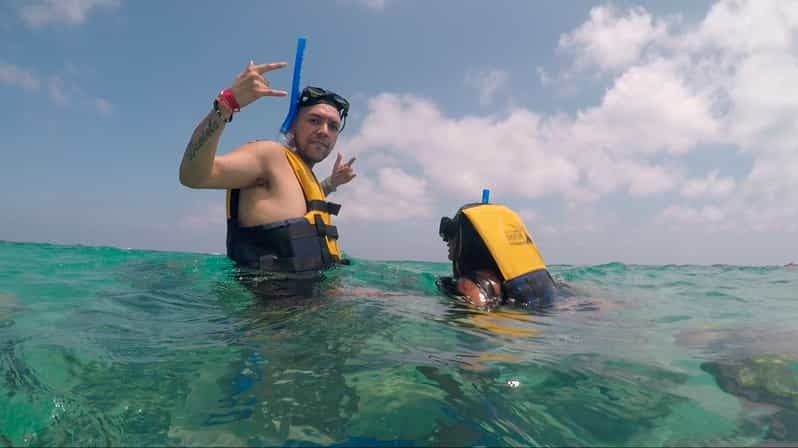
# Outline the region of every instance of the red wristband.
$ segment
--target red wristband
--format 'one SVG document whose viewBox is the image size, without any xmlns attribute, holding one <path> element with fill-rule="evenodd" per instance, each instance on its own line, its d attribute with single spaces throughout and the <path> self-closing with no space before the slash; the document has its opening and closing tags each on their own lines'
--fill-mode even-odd
<svg viewBox="0 0 798 448">
<path fill-rule="evenodd" d="M 227 88 L 229 89 L 222 90 L 220 93 L 225 103 L 231 108 L 233 112 L 240 112 L 240 107 L 233 94 L 231 89 Z"/>
</svg>

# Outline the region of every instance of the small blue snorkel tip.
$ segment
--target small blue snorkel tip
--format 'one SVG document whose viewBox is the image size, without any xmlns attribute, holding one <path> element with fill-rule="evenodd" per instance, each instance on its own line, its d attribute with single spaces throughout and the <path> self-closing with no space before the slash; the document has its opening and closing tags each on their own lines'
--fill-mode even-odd
<svg viewBox="0 0 798 448">
<path fill-rule="evenodd" d="M 290 98 L 289 111 L 280 129 L 280 133 L 284 138 L 288 131 L 296 114 L 299 98 L 299 93 L 300 76 L 306 40 L 302 37 L 298 38 L 294 67 L 291 94 Z"/>
<path fill-rule="evenodd" d="M 490 189 L 483 189 L 482 192 L 482 204 L 488 204 L 489 202 Z"/>
</svg>

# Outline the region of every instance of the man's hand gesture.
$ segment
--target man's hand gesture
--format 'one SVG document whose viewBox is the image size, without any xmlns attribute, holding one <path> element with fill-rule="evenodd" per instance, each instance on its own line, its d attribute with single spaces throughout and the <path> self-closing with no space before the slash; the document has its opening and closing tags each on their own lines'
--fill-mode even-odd
<svg viewBox="0 0 798 448">
<path fill-rule="evenodd" d="M 256 65 L 253 61 L 250 61 L 246 68 L 236 77 L 231 88 L 233 95 L 241 108 L 253 102 L 257 99 L 263 96 L 286 96 L 288 92 L 281 90 L 273 90 L 270 85 L 264 74 L 270 71 L 286 67 L 288 63 L 282 62 Z"/>
<path fill-rule="evenodd" d="M 339 152 L 335 161 L 330 179 L 334 187 L 338 187 L 351 181 L 356 175 L 353 171 L 352 165 L 356 159 L 355 157 L 351 158 L 348 162 L 341 164 L 342 156 Z"/>
</svg>

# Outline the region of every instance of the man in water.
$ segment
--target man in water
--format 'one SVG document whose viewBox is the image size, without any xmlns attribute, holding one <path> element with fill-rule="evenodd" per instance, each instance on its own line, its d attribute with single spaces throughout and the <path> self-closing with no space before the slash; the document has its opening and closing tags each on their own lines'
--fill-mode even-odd
<svg viewBox="0 0 798 448">
<path fill-rule="evenodd" d="M 255 64 L 251 62 L 235 79 L 231 87 L 222 91 L 213 102 L 213 108 L 197 126 L 188 144 L 180 166 L 180 183 L 191 188 L 228 189 L 227 212 L 227 255 L 239 265 L 263 272 L 314 273 L 343 262 L 337 243 L 338 234 L 329 217 L 338 213 L 339 205 L 325 201 L 325 195 L 353 178 L 352 165 L 354 158 L 343 165 L 339 154 L 331 176 L 320 185 L 312 171 L 314 165 L 324 160 L 331 152 L 344 125 L 349 109 L 349 101 L 333 92 L 315 87 L 305 87 L 299 99 L 297 114 L 289 129 L 288 148 L 275 141 L 256 141 L 245 144 L 224 155 L 216 155 L 221 133 L 237 112 L 264 96 L 275 97 L 286 96 L 288 92 L 273 89 L 264 75 L 273 70 L 284 68 L 286 63 Z"/>
</svg>

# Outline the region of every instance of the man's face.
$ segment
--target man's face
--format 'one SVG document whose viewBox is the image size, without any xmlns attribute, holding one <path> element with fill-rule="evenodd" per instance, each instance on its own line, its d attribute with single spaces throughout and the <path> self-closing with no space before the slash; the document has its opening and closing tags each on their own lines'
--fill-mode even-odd
<svg viewBox="0 0 798 448">
<path fill-rule="evenodd" d="M 324 103 L 320 103 L 312 106 L 303 108 L 298 112 L 293 128 L 295 145 L 299 153 L 308 161 L 315 164 L 320 162 L 328 156 L 336 143 L 341 124 L 341 120 L 338 111 L 331 105 Z"/>
</svg>

